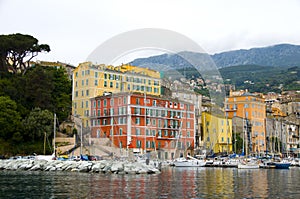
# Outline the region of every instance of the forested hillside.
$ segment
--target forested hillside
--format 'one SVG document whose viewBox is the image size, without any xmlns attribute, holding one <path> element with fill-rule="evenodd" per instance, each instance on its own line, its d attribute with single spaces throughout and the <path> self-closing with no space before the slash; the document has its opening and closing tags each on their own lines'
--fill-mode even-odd
<svg viewBox="0 0 300 199">
<path fill-rule="evenodd" d="M 20 74 L 4 73 L 0 73 L 0 124 L 1 128 L 0 133 L 0 154 L 9 155 L 18 154 L 43 153 L 44 141 L 45 135 L 48 140 L 46 148 L 49 154 L 52 143 L 50 142 L 53 137 L 53 116 L 55 112 L 61 122 L 67 119 L 70 113 L 71 105 L 71 82 L 68 78 L 63 69 L 58 69 L 51 67 L 43 67 L 39 66 L 29 69 L 24 75 Z"/>
</svg>

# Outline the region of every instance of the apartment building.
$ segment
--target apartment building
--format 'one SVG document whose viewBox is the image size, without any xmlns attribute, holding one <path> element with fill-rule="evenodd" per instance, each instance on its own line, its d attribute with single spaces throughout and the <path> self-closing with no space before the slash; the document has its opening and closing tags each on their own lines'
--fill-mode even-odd
<svg viewBox="0 0 300 199">
<path fill-rule="evenodd" d="M 204 146 L 208 153 L 213 151 L 215 153 L 227 153 L 232 152 L 232 119 L 227 118 L 222 115 L 213 115 L 212 113 L 206 112 L 202 112 L 202 125 L 204 141 Z"/>
<path fill-rule="evenodd" d="M 169 98 L 163 98 L 156 96 L 137 93 L 127 93 L 113 93 L 109 95 L 99 96 L 91 99 L 91 137 L 94 138 L 108 138 L 112 141 L 113 145 L 121 149 L 131 149 L 135 152 L 139 153 L 143 153 L 151 151 L 158 151 L 159 158 L 166 159 L 174 158 L 184 154 L 187 150 L 191 154 L 195 144 L 195 106 L 187 102 Z"/>
<path fill-rule="evenodd" d="M 115 67 L 102 64 L 96 65 L 90 62 L 80 63 L 73 73 L 73 81 L 72 104 L 72 114 L 76 116 L 80 116 L 82 120 L 84 127 L 89 127 L 90 123 L 89 119 L 91 108 L 90 99 L 99 96 L 105 95 L 109 93 L 126 92 L 136 92 L 141 93 L 150 94 L 154 96 L 161 96 L 161 76 L 159 72 L 150 69 L 137 67 L 129 65 L 123 65 Z"/>
<path fill-rule="evenodd" d="M 226 117 L 231 118 L 238 117 L 243 119 L 243 132 L 239 135 L 244 139 L 245 143 L 245 147 L 246 153 L 264 153 L 266 149 L 266 134 L 265 129 L 266 110 L 266 106 L 264 100 L 261 96 L 250 93 L 246 90 L 247 91 L 234 91 L 236 92 L 231 91 L 229 97 L 226 98 L 225 105 Z"/>
</svg>

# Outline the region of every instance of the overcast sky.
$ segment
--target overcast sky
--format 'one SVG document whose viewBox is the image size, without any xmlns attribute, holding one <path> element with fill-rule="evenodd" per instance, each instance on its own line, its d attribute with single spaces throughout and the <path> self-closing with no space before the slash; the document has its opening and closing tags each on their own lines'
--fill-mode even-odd
<svg viewBox="0 0 300 199">
<path fill-rule="evenodd" d="M 124 32 L 142 28 L 162 28 L 178 32 L 197 42 L 205 51 L 211 54 L 231 50 L 267 46 L 282 43 L 300 44 L 300 0 L 294 0 L 179 0 L 116 0 L 98 1 L 86 0 L 0 0 L 0 34 L 20 33 L 29 34 L 37 38 L 40 43 L 46 43 L 50 45 L 51 53 L 39 55 L 37 60 L 59 61 L 77 65 L 85 60 L 94 49 L 102 43 L 114 36 Z"/>
</svg>

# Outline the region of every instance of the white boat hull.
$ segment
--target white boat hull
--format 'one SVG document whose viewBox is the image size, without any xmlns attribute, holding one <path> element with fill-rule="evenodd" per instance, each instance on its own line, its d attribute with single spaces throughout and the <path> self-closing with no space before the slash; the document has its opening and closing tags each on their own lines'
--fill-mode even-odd
<svg viewBox="0 0 300 199">
<path fill-rule="evenodd" d="M 206 162 L 199 160 L 182 160 L 178 161 L 174 161 L 174 166 L 177 167 L 204 167 L 206 164 Z"/>
<path fill-rule="evenodd" d="M 259 167 L 259 165 L 257 164 L 238 164 L 238 169 L 258 169 Z"/>
</svg>

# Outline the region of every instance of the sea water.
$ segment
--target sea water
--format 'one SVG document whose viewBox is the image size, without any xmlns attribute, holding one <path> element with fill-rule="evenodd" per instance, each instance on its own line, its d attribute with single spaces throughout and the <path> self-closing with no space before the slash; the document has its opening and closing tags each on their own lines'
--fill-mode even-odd
<svg viewBox="0 0 300 199">
<path fill-rule="evenodd" d="M 102 198 L 183 198 L 300 198 L 300 167 L 291 168 L 287 170 L 267 169 L 252 169 L 247 170 L 232 168 L 183 168 L 169 167 L 162 169 L 161 174 L 147 175 L 125 175 L 113 174 L 91 173 L 67 172 L 23 171 L 0 171 L 0 198 Z"/>
</svg>

